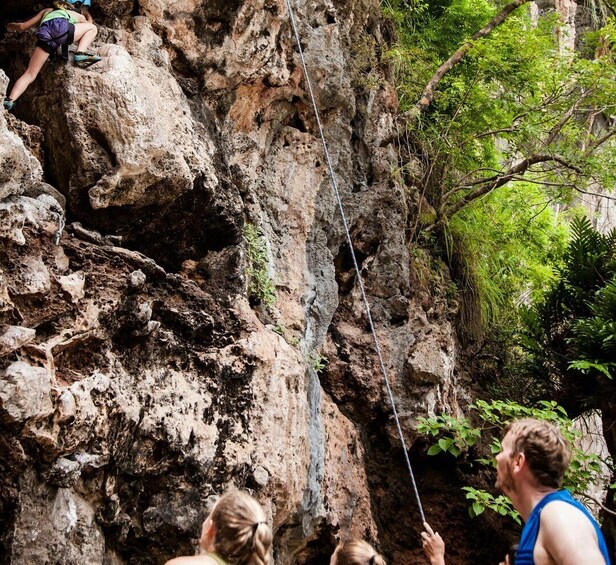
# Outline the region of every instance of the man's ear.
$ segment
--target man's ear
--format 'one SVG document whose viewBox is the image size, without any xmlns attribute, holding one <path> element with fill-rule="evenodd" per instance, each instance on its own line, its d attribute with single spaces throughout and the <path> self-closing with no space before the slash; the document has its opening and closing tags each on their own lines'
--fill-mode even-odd
<svg viewBox="0 0 616 565">
<path fill-rule="evenodd" d="M 516 454 L 513 457 L 513 463 L 512 468 L 513 472 L 517 472 L 517 473 L 521 472 L 524 468 L 526 463 L 525 454 L 521 452 Z"/>
</svg>

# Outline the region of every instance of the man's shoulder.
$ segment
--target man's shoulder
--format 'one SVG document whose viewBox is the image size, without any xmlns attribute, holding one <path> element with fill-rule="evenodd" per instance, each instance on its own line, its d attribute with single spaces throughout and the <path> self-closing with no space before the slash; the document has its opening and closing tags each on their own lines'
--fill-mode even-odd
<svg viewBox="0 0 616 565">
<path fill-rule="evenodd" d="M 579 507 L 563 500 L 555 500 L 550 502 L 542 509 L 540 518 L 542 526 L 545 524 L 553 524 L 559 527 L 578 527 L 582 525 L 593 528 L 593 525 L 588 515 Z"/>
<path fill-rule="evenodd" d="M 558 500 L 551 502 L 544 507 L 540 516 L 540 531 L 544 539 L 563 538 L 582 540 L 583 539 L 590 543 L 597 544 L 597 535 L 595 531 L 594 525 L 589 516 L 578 507 L 564 501 Z"/>
<path fill-rule="evenodd" d="M 573 517 L 579 517 L 580 519 L 584 519 L 588 522 L 590 522 L 589 515 L 581 508 L 586 508 L 580 503 L 576 504 L 563 500 L 554 500 L 547 503 L 541 512 L 541 516 L 547 515 L 548 516 L 565 514 L 565 515 Z"/>
<path fill-rule="evenodd" d="M 587 565 L 605 565 L 605 561 L 599 549 L 597 533 L 592 522 L 586 514 L 578 507 L 561 500 L 556 500 L 546 504 L 541 513 L 539 535 L 535 549 L 535 555 L 539 555 L 545 550 L 545 561 L 534 560 L 538 563 L 553 563 L 569 565 L 583 563 Z"/>
</svg>

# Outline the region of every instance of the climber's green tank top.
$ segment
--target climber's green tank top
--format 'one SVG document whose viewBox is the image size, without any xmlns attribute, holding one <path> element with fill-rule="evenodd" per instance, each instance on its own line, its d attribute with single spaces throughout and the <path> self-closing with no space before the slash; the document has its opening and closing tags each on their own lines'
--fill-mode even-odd
<svg viewBox="0 0 616 565">
<path fill-rule="evenodd" d="M 220 565 L 227 565 L 227 563 L 215 553 L 208 553 L 210 552 L 204 554 L 208 557 L 209 557 L 214 560 Z"/>
<path fill-rule="evenodd" d="M 41 24 L 53 19 L 60 18 L 67 19 L 70 23 L 74 25 L 77 23 L 77 19 L 71 14 L 66 10 L 62 9 L 58 9 L 52 11 L 45 15 L 41 21 Z"/>
</svg>

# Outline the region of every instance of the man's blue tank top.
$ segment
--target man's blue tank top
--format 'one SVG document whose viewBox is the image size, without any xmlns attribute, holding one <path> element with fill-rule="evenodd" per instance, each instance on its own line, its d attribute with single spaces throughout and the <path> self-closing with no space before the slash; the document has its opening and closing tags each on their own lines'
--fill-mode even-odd
<svg viewBox="0 0 616 565">
<path fill-rule="evenodd" d="M 592 524 L 596 532 L 598 540 L 599 548 L 605 560 L 606 565 L 610 565 L 610 560 L 605 540 L 599 526 L 588 510 L 578 501 L 572 497 L 569 491 L 563 489 L 546 495 L 535 507 L 531 513 L 523 529 L 515 560 L 515 565 L 535 565 L 533 554 L 540 527 L 540 515 L 543 508 L 549 503 L 555 501 L 563 501 L 572 505 L 582 511 Z"/>
</svg>

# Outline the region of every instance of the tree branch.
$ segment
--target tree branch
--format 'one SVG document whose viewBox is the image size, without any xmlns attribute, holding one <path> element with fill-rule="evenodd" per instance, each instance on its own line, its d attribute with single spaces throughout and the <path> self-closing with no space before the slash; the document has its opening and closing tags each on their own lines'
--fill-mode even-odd
<svg viewBox="0 0 616 565">
<path fill-rule="evenodd" d="M 616 128 L 612 128 L 614 129 L 609 130 L 606 134 L 597 140 L 590 144 L 584 153 L 584 157 L 588 156 L 595 150 L 615 135 L 616 135 Z"/>
<path fill-rule="evenodd" d="M 436 89 L 444 76 L 456 65 L 461 61 L 472 47 L 473 42 L 490 34 L 493 30 L 504 22 L 511 12 L 530 1 L 531 0 L 515 0 L 509 4 L 483 28 L 474 35 L 470 40 L 465 43 L 446 61 L 439 67 L 427 84 L 424 89 L 421 98 L 415 107 L 421 112 L 425 112 L 431 104 L 434 98 Z"/>
<path fill-rule="evenodd" d="M 547 138 L 544 143 L 545 146 L 549 146 L 554 140 L 568 121 L 570 120 L 583 100 L 583 96 L 580 96 L 561 118 L 557 124 L 553 127 L 549 133 Z"/>
<path fill-rule="evenodd" d="M 581 496 L 590 500 L 596 504 L 604 511 L 611 515 L 616 516 L 616 512 L 608 508 L 602 503 L 599 500 L 592 496 L 585 493 L 579 492 L 575 493 L 579 496 Z"/>
<path fill-rule="evenodd" d="M 527 178 L 518 176 L 514 176 L 511 180 L 515 181 L 532 183 L 538 185 L 552 187 L 570 188 L 581 194 L 592 196 L 612 201 L 616 201 L 616 197 L 611 196 L 609 195 L 586 190 L 573 183 L 552 182 L 542 181 L 532 178 Z"/>
<path fill-rule="evenodd" d="M 616 16 L 616 8 L 614 8 L 608 0 L 603 0 L 603 3 L 608 9 L 612 14 L 614 16 Z"/>
<path fill-rule="evenodd" d="M 505 128 L 487 131 L 479 134 L 474 137 L 475 140 L 481 139 L 485 137 L 501 134 L 499 133 L 512 133 L 516 131 L 516 128 L 512 127 L 507 127 L 509 128 Z"/>
<path fill-rule="evenodd" d="M 544 162 L 556 162 L 565 167 L 581 173 L 580 169 L 569 163 L 561 157 L 556 155 L 533 155 L 519 162 L 504 173 L 485 179 L 478 179 L 467 185 L 468 186 L 481 185 L 453 204 L 446 211 L 444 216 L 450 218 L 472 201 L 506 184 L 519 175 L 525 173 L 533 165 Z"/>
</svg>

